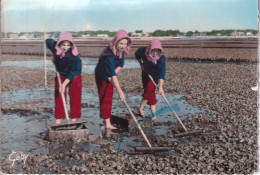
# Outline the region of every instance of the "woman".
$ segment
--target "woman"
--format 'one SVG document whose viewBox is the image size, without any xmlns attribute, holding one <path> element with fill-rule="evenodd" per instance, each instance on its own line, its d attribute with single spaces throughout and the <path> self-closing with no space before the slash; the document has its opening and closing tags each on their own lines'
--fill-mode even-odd
<svg viewBox="0 0 260 175">
<path fill-rule="evenodd" d="M 121 88 L 117 78 L 117 75 L 124 65 L 124 55 L 130 52 L 130 48 L 131 42 L 130 38 L 127 33 L 123 30 L 118 30 L 114 38 L 111 42 L 109 46 L 104 49 L 100 56 L 99 61 L 95 69 L 95 77 L 98 90 L 100 105 L 100 116 L 104 121 L 106 129 L 118 129 L 112 125 L 110 121 L 111 116 L 112 106 L 113 88 L 115 87 L 118 94 L 120 100 L 123 101 L 125 100 L 125 96 Z"/>
</svg>

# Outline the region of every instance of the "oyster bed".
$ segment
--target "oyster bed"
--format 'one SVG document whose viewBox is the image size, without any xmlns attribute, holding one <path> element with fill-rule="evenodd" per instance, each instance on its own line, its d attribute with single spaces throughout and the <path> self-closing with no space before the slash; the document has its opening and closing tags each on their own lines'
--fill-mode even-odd
<svg viewBox="0 0 260 175">
<path fill-rule="evenodd" d="M 120 133 L 114 134 L 111 140 L 107 140 L 100 137 L 87 139 L 53 142 L 51 143 L 44 140 L 39 140 L 37 144 L 44 146 L 48 144 L 61 145 L 65 145 L 69 143 L 73 145 L 69 149 L 62 152 L 54 152 L 47 154 L 38 154 L 33 156 L 29 156 L 25 166 L 21 163 L 11 170 L 9 160 L 1 161 L 1 171 L 5 173 L 119 173 L 171 173 L 190 174 L 194 173 L 213 174 L 225 173 L 232 174 L 254 174 L 257 170 L 257 92 L 251 90 L 250 87 L 255 86 L 257 79 L 257 63 L 215 62 L 177 62 L 169 61 L 167 64 L 167 71 L 164 89 L 168 93 L 185 94 L 184 98 L 191 104 L 194 104 L 212 111 L 215 115 L 205 114 L 199 114 L 188 118 L 184 123 L 188 130 L 198 129 L 199 128 L 203 129 L 203 133 L 197 136 L 175 139 L 172 134 L 183 131 L 179 125 L 169 130 L 168 137 L 161 137 L 148 134 L 148 138 L 153 146 L 168 146 L 172 147 L 174 152 L 166 153 L 144 154 L 140 154 L 127 150 L 117 150 L 112 146 L 118 143 L 121 138 L 130 134 L 145 145 L 143 138 L 138 132 Z M 138 93 L 142 92 L 141 85 L 140 69 L 123 69 L 118 76 L 121 85 L 124 91 L 128 93 Z M 83 144 L 99 144 L 103 151 L 88 152 L 78 148 Z M 86 80 L 83 87 L 92 86 L 94 89 L 94 75 L 84 74 Z M 166 125 L 171 123 L 163 122 L 158 122 L 153 125 Z M 36 83 L 41 83 L 42 80 Z"/>
</svg>

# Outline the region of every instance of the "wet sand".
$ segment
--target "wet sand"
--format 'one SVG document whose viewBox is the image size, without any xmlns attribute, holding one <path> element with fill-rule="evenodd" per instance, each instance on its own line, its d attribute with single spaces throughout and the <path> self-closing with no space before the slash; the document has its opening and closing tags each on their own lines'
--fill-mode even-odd
<svg viewBox="0 0 260 175">
<path fill-rule="evenodd" d="M 1 161 L 2 172 L 9 173 L 139 173 L 157 173 L 190 174 L 194 173 L 213 174 L 254 174 L 257 170 L 257 92 L 251 90 L 250 87 L 255 86 L 257 79 L 257 64 L 248 62 L 221 62 L 199 61 L 168 61 L 165 84 L 164 88 L 166 93 L 178 94 L 185 95 L 182 99 L 203 109 L 208 109 L 215 114 L 201 113 L 193 115 L 183 122 L 188 130 L 199 129 L 203 129 L 202 135 L 178 139 L 173 137 L 174 133 L 181 132 L 181 128 L 178 124 L 174 127 L 168 130 L 167 138 L 151 134 L 147 135 L 153 146 L 168 146 L 173 147 L 173 152 L 169 153 L 143 154 L 134 154 L 130 151 L 126 150 L 119 151 L 111 145 L 118 144 L 119 138 L 129 135 L 129 133 L 121 134 L 116 134 L 112 140 L 108 141 L 101 138 L 97 138 L 91 143 L 95 144 L 99 143 L 103 148 L 102 152 L 89 152 L 83 149 L 76 148 L 88 143 L 85 141 L 69 141 L 77 146 L 68 147 L 62 152 L 54 152 L 47 154 L 40 154 L 28 157 L 25 167 L 21 163 L 14 169 L 9 170 L 10 162 L 6 161 Z M 43 70 L 38 71 L 26 68 L 14 68 L 2 67 L 1 73 L 2 87 L 2 92 L 15 91 L 27 88 L 35 88 L 44 87 L 44 82 L 42 78 Z M 131 96 L 142 92 L 141 83 L 140 69 L 123 69 L 118 76 L 118 78 L 123 90 Z M 12 108 L 21 110 L 30 109 L 35 112 L 41 108 L 41 104 L 22 103 L 14 105 L 2 105 L 3 110 L 8 110 Z M 83 87 L 96 90 L 94 75 L 83 73 Z M 143 138 L 137 131 L 130 132 L 131 136 L 145 145 Z M 48 87 L 53 89 L 53 84 L 54 72 L 48 72 Z M 162 126 L 167 126 L 167 123 L 158 121 L 155 125 Z M 251 59 L 250 55 L 245 54 L 245 58 Z M 42 145 L 47 144 L 46 141 L 41 141 Z M 61 145 L 66 144 L 61 142 L 56 144 Z M 122 141 L 122 144 L 129 144 L 129 143 Z M 253 51 L 253 56 L 257 53 Z M 34 76 L 30 75 L 34 72 Z"/>
</svg>

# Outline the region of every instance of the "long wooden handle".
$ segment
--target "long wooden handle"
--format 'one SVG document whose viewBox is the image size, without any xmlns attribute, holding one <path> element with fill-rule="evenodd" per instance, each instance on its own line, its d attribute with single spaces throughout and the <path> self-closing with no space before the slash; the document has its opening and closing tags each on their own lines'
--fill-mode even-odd
<svg viewBox="0 0 260 175">
<path fill-rule="evenodd" d="M 69 121 L 70 121 L 70 118 L 69 117 L 67 108 L 65 99 L 64 94 L 65 93 L 60 92 L 62 99 L 63 104 L 65 112 L 66 119 Z M 61 87 L 61 81 L 59 72 L 57 70 L 57 77 L 59 85 L 60 89 Z"/>
<path fill-rule="evenodd" d="M 125 104 L 129 112 L 133 118 L 139 129 L 144 138 L 147 143 L 149 147 L 152 147 L 150 143 L 142 129 L 136 118 L 132 112 L 130 108 L 124 99 L 124 104 Z"/>
<path fill-rule="evenodd" d="M 44 38 L 43 36 L 44 40 L 43 38 L 44 52 L 44 76 L 45 84 L 45 88 L 47 88 L 47 81 L 48 83 L 47 78 L 47 65 L 46 50 L 46 42 L 45 44 L 46 37 L 46 33 L 44 30 L 44 36 L 43 34 Z"/>
<path fill-rule="evenodd" d="M 184 129 L 186 133 L 187 131 L 187 129 L 186 128 L 178 116 L 175 112 L 171 107 L 169 103 L 163 94 L 160 94 L 161 96 L 167 104 L 168 106 L 171 110 L 174 116 L 175 116 L 182 126 Z"/>
</svg>

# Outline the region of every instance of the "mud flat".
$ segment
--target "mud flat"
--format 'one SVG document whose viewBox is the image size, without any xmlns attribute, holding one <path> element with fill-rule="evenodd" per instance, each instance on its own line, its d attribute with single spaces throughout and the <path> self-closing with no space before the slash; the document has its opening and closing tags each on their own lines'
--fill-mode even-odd
<svg viewBox="0 0 260 175">
<path fill-rule="evenodd" d="M 193 40 L 175 40 L 172 38 L 168 38 L 166 39 L 162 39 L 162 44 L 166 57 L 172 60 L 181 60 L 185 59 L 198 60 L 210 60 L 227 61 L 231 60 L 242 61 L 248 61 L 255 62 L 257 59 L 257 38 L 248 38 L 240 39 L 236 38 L 230 39 L 223 39 Z M 7 41 L 3 40 L 1 44 L 2 52 L 3 55 L 25 55 L 30 57 L 32 55 L 37 56 L 43 56 L 44 51 L 43 48 L 43 41 Z M 104 48 L 108 45 L 110 40 L 77 40 L 76 43 L 80 53 L 81 57 L 98 57 Z M 148 46 L 149 42 L 152 38 L 144 40 L 138 39 L 133 38 L 132 43 L 132 48 L 129 54 L 125 58 L 134 58 L 134 53 L 139 47 Z M 1 59 L 8 59 L 15 60 L 11 57 L 5 57 L 5 56 Z M 51 55 L 51 51 L 47 51 L 47 55 Z"/>
<path fill-rule="evenodd" d="M 212 111 L 214 115 L 207 113 L 194 114 L 184 121 L 184 124 L 188 130 L 199 128 L 203 128 L 203 134 L 198 136 L 187 138 L 176 138 L 172 137 L 173 133 L 182 132 L 178 124 L 168 130 L 166 136 L 151 134 L 156 130 L 148 130 L 151 128 L 146 128 L 149 140 L 153 146 L 169 146 L 173 148 L 173 152 L 152 154 L 135 154 L 128 150 L 120 149 L 119 152 L 117 148 L 120 138 L 127 137 L 129 133 L 117 134 L 112 140 L 108 141 L 101 138 L 96 138 L 92 143 L 102 145 L 102 151 L 91 152 L 82 148 L 82 144 L 87 145 L 87 141 L 70 141 L 77 146 L 72 146 L 61 152 L 40 153 L 36 155 L 30 155 L 27 159 L 26 165 L 20 164 L 14 168 L 10 169 L 10 162 L 1 160 L 1 171 L 5 173 L 109 173 L 146 173 L 201 174 L 218 174 L 222 173 L 229 174 L 252 174 L 257 172 L 257 92 L 251 90 L 250 87 L 255 86 L 257 79 L 257 64 L 252 62 L 222 62 L 200 61 L 168 61 L 165 84 L 165 92 L 180 95 L 184 95 L 182 99 L 201 108 Z M 5 92 L 16 91 L 23 88 L 34 87 L 36 88 L 43 87 L 44 81 L 42 78 L 43 70 L 38 71 L 26 68 L 5 67 L 1 71 L 2 86 Z M 118 76 L 124 92 L 128 93 L 127 100 L 131 100 L 133 96 L 142 92 L 141 83 L 140 69 L 123 69 Z M 33 107 L 39 104 L 29 103 L 21 103 L 14 105 L 5 105 L 3 110 L 13 109 L 28 109 L 39 110 Z M 91 88 L 96 91 L 94 75 L 85 73 L 83 76 L 84 88 Z M 131 132 L 132 141 L 122 140 L 122 145 L 128 145 L 136 140 L 146 146 L 142 136 L 137 132 Z M 159 120 L 154 126 L 166 127 L 172 123 Z M 54 75 L 52 71 L 49 75 L 50 81 L 49 88 L 53 88 L 53 82 Z M 115 100 L 115 105 L 118 105 L 118 110 L 123 111 L 123 105 Z M 244 57 L 250 61 L 248 53 Z M 139 101 L 135 103 L 138 109 Z M 253 53 L 256 56 L 256 47 Z M 33 72 L 35 76 L 31 76 Z M 47 143 L 43 141 L 43 145 Z M 150 110 L 146 108 L 147 112 Z"/>
</svg>

